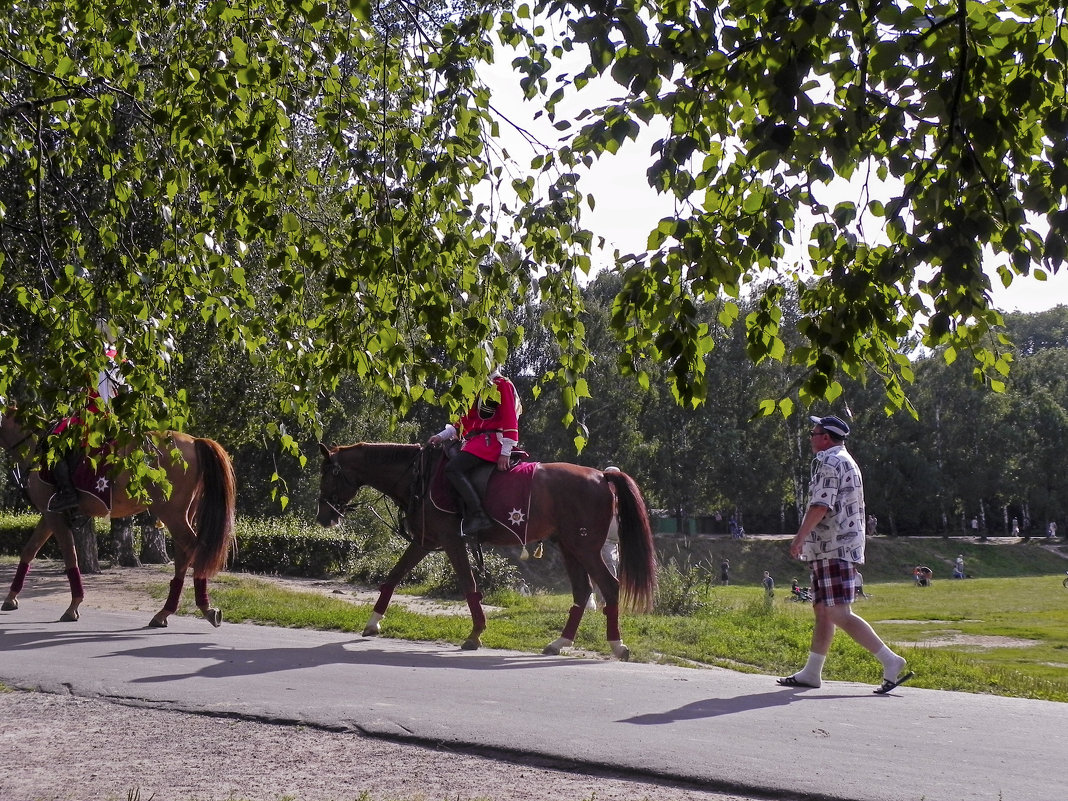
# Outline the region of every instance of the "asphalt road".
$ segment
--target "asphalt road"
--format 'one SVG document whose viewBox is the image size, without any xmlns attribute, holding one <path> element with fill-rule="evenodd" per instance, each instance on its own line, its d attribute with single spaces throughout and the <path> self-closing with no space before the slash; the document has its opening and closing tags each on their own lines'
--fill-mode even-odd
<svg viewBox="0 0 1068 801">
<path fill-rule="evenodd" d="M 489 650 L 462 653 L 457 646 L 228 623 L 215 630 L 200 618 L 172 617 L 168 630 L 145 629 L 145 615 L 92 611 L 75 625 L 56 622 L 64 606 L 37 600 L 14 612 L 0 612 L 0 682 L 19 688 L 136 702 L 172 709 L 354 731 L 377 737 L 499 753 L 532 753 L 570 765 L 605 767 L 688 783 L 705 790 L 755 795 L 888 801 L 1051 801 L 1068 795 L 1068 705 L 902 687 L 887 696 L 874 696 L 871 685 L 829 681 L 819 690 L 778 688 L 772 677 L 715 669 L 692 669 Z"/>
</svg>

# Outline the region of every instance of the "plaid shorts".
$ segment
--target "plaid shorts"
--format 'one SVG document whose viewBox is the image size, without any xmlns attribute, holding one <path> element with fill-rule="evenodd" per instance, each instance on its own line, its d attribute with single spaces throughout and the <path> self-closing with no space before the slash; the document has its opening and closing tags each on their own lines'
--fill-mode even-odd
<svg viewBox="0 0 1068 801">
<path fill-rule="evenodd" d="M 844 605 L 853 604 L 856 596 L 856 568 L 854 563 L 838 559 L 815 560 L 811 565 L 811 590 L 814 604 L 822 603 L 827 606 Z"/>
</svg>

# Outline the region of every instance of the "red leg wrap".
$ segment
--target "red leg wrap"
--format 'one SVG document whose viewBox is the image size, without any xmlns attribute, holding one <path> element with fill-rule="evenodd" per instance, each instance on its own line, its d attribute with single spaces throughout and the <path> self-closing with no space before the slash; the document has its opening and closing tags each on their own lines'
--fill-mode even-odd
<svg viewBox="0 0 1068 801">
<path fill-rule="evenodd" d="M 379 586 L 380 594 L 378 599 L 374 607 L 374 612 L 380 615 L 385 615 L 395 589 L 395 585 L 387 584 L 383 584 Z"/>
<path fill-rule="evenodd" d="M 618 604 L 606 604 L 603 608 L 603 612 L 606 617 L 606 636 L 609 641 L 617 641 L 621 640 L 621 636 L 618 619 Z"/>
<path fill-rule="evenodd" d="M 70 586 L 72 598 L 84 598 L 84 591 L 80 569 L 76 567 L 67 570 L 66 574 Z"/>
<path fill-rule="evenodd" d="M 468 593 L 466 598 L 472 618 L 473 624 L 478 628 L 484 628 L 486 624 L 486 618 L 481 603 L 483 595 L 479 592 Z"/>
<path fill-rule="evenodd" d="M 20 561 L 10 588 L 12 594 L 16 595 L 22 591 L 25 579 L 30 567 L 29 563 Z"/>
<path fill-rule="evenodd" d="M 568 620 L 561 634 L 561 637 L 574 641 L 576 637 L 579 626 L 585 610 L 583 606 L 573 605 L 570 610 Z"/>
<path fill-rule="evenodd" d="M 195 602 L 198 608 L 206 608 L 209 604 L 209 600 L 207 586 L 207 579 L 203 578 L 194 578 L 193 582 L 194 586 Z"/>
<path fill-rule="evenodd" d="M 164 610 L 172 613 L 177 611 L 184 583 L 184 577 L 177 576 L 171 580 L 169 594 L 166 602 L 164 606 Z"/>
</svg>

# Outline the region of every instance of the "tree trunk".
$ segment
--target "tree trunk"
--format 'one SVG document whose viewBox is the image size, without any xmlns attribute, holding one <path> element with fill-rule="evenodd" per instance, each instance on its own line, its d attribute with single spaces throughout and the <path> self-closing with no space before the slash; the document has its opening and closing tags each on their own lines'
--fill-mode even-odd
<svg viewBox="0 0 1068 801">
<path fill-rule="evenodd" d="M 99 564 L 98 551 L 95 531 L 94 518 L 79 515 L 71 526 L 72 533 L 76 550 L 80 569 L 83 574 L 96 574 L 101 572 Z"/>
<path fill-rule="evenodd" d="M 165 530 L 156 517 L 147 511 L 135 517 L 135 519 L 140 527 L 141 541 L 141 549 L 140 558 L 143 563 L 150 564 L 168 564 L 169 560 L 167 552 Z"/>
<path fill-rule="evenodd" d="M 116 562 L 123 567 L 141 567 L 140 562 L 135 551 L 134 543 L 135 517 L 126 517 L 124 518 L 111 518 L 111 534 L 114 545 Z"/>
</svg>

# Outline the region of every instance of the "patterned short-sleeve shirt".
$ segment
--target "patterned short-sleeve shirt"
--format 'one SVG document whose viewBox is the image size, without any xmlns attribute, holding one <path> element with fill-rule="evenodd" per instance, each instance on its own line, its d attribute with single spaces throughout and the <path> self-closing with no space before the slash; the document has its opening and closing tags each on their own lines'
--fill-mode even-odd
<svg viewBox="0 0 1068 801">
<path fill-rule="evenodd" d="M 843 445 L 837 445 L 816 454 L 812 464 L 809 506 L 824 506 L 831 509 L 803 542 L 802 557 L 810 561 L 835 558 L 858 564 L 864 563 L 865 539 L 865 509 L 862 476 L 857 463 Z"/>
</svg>

